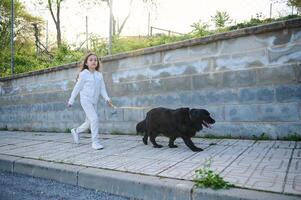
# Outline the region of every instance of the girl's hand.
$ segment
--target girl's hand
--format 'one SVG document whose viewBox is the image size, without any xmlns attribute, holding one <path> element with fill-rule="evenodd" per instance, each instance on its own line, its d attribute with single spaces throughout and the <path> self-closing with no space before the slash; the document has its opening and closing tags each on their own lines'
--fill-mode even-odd
<svg viewBox="0 0 301 200">
<path fill-rule="evenodd" d="M 72 106 L 72 104 L 67 103 L 67 108 L 69 108 L 69 110 Z"/>
<path fill-rule="evenodd" d="M 111 100 L 110 100 L 106 101 L 106 102 L 109 107 L 114 107 L 114 106 Z"/>
</svg>

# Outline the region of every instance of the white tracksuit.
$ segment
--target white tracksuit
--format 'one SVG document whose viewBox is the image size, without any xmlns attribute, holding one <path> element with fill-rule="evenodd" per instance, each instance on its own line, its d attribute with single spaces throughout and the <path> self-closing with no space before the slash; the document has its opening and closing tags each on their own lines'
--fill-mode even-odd
<svg viewBox="0 0 301 200">
<path fill-rule="evenodd" d="M 99 142 L 99 137 L 98 133 L 99 129 L 98 124 L 97 107 L 97 103 L 99 99 L 100 93 L 106 101 L 110 100 L 107 94 L 102 73 L 95 71 L 93 73 L 86 69 L 80 72 L 78 80 L 72 92 L 68 103 L 72 105 L 79 92 L 80 94 L 80 102 L 83 109 L 86 115 L 86 119 L 84 123 L 76 129 L 77 133 L 83 132 L 90 127 L 92 136 L 92 142 Z"/>
</svg>

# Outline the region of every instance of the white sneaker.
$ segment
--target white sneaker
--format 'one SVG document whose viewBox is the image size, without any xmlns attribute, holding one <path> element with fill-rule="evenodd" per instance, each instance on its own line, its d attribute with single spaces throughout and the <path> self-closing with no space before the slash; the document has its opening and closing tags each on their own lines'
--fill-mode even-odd
<svg viewBox="0 0 301 200">
<path fill-rule="evenodd" d="M 76 131 L 75 129 L 71 129 L 71 133 L 73 137 L 75 143 L 78 144 L 79 144 L 79 135 Z"/>
<path fill-rule="evenodd" d="M 93 142 L 92 144 L 92 148 L 98 150 L 105 148 L 100 144 L 97 142 Z"/>
</svg>

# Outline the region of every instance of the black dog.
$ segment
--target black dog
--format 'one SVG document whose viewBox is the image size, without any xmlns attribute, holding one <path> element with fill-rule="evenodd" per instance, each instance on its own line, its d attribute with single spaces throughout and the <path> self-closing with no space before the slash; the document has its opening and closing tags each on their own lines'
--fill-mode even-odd
<svg viewBox="0 0 301 200">
<path fill-rule="evenodd" d="M 202 151 L 203 149 L 195 146 L 191 139 L 191 137 L 195 136 L 196 132 L 202 130 L 204 125 L 207 129 L 210 125 L 215 123 L 215 120 L 211 117 L 209 112 L 204 109 L 198 109 L 180 108 L 175 110 L 161 107 L 152 109 L 148 112 L 145 119 L 137 124 L 136 127 L 137 132 L 144 133 L 143 141 L 147 146 L 148 137 L 150 137 L 150 140 L 155 148 L 160 148 L 163 146 L 156 143 L 155 139 L 160 133 L 170 138 L 168 147 L 172 148 L 176 148 L 177 146 L 173 144 L 177 137 L 181 137 L 184 141 L 187 146 L 193 151 Z"/>
</svg>

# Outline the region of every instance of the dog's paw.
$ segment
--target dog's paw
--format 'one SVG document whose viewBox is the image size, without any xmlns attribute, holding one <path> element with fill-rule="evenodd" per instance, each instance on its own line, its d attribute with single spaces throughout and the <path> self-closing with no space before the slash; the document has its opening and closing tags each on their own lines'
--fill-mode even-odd
<svg viewBox="0 0 301 200">
<path fill-rule="evenodd" d="M 175 145 L 169 145 L 170 148 L 177 148 L 179 146 Z"/>
<path fill-rule="evenodd" d="M 197 152 L 203 151 L 203 149 L 201 148 L 195 148 L 193 149 L 192 150 L 192 151 Z"/>
<path fill-rule="evenodd" d="M 164 146 L 160 145 L 154 145 L 154 148 L 162 148 Z"/>
<path fill-rule="evenodd" d="M 147 139 L 144 138 L 142 139 L 144 144 L 147 145 L 148 141 L 147 143 Z"/>
</svg>

